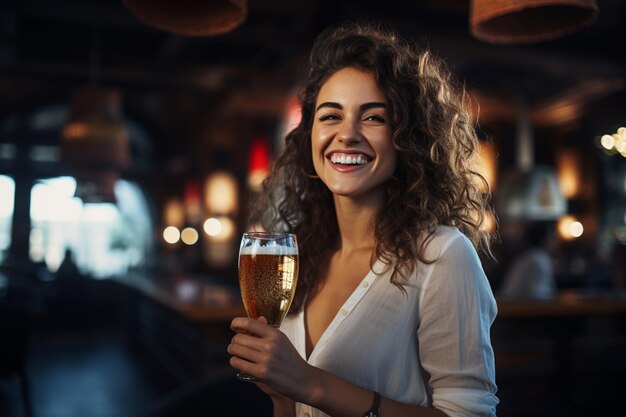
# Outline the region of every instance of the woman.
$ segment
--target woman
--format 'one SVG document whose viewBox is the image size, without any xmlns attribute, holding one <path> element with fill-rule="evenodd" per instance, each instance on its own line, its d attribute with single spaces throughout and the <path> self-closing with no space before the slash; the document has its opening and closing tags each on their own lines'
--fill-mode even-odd
<svg viewBox="0 0 626 417">
<path fill-rule="evenodd" d="M 479 229 L 488 210 L 485 180 L 472 170 L 477 141 L 465 96 L 452 89 L 450 77 L 439 60 L 402 42 L 396 35 L 366 25 L 346 25 L 327 30 L 317 39 L 311 54 L 310 70 L 301 93 L 302 121 L 286 138 L 286 150 L 276 164 L 252 219 L 268 230 L 286 230 L 297 234 L 300 246 L 300 275 L 294 304 L 280 331 L 249 318 L 234 318 L 232 328 L 237 332 L 228 348 L 233 367 L 258 378 L 257 384 L 273 399 L 275 416 L 493 416 L 496 404 L 493 355 L 488 332 L 496 313 L 495 302 L 473 245 L 489 249 L 489 236 Z"/>
</svg>

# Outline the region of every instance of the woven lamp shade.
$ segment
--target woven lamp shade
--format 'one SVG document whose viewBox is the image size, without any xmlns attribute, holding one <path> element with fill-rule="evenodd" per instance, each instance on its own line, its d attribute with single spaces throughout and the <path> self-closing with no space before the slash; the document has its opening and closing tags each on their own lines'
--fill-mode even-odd
<svg viewBox="0 0 626 417">
<path fill-rule="evenodd" d="M 63 160 L 71 170 L 77 182 L 75 196 L 81 198 L 85 203 L 92 202 L 115 202 L 114 185 L 119 177 L 119 173 L 130 165 L 130 156 L 129 135 L 121 114 L 121 96 L 120 91 L 102 88 L 88 87 L 78 90 L 73 97 L 70 115 L 61 133 L 61 146 Z"/>
<path fill-rule="evenodd" d="M 247 0 L 123 0 L 123 4 L 134 14 L 137 19 L 148 25 L 164 31 L 179 35 L 190 36 L 211 36 L 229 32 L 241 24 L 247 16 Z"/>
<path fill-rule="evenodd" d="M 62 131 L 61 140 L 63 158 L 69 165 L 90 170 L 107 169 L 120 170 L 126 168 L 130 162 L 129 138 L 127 129 L 121 115 L 121 95 L 119 91 L 100 88 L 93 88 L 89 87 L 78 90 L 73 97 L 70 115 Z"/>
<path fill-rule="evenodd" d="M 470 14 L 471 33 L 478 39 L 492 43 L 507 44 L 518 44 L 545 41 L 557 38 L 589 25 L 595 21 L 598 11 L 598 7 L 595 0 L 472 0 Z"/>
</svg>

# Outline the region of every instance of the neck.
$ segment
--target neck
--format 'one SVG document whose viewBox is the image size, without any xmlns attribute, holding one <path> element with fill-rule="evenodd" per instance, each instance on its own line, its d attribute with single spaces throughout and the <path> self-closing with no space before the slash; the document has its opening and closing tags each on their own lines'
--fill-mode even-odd
<svg viewBox="0 0 626 417">
<path fill-rule="evenodd" d="M 356 197 L 357 198 L 334 195 L 334 202 L 340 236 L 340 249 L 342 252 L 366 249 L 373 249 L 375 242 L 375 222 L 376 216 L 383 204 L 384 198 L 384 193 L 380 193 L 376 196 L 368 195 L 367 199 Z"/>
</svg>

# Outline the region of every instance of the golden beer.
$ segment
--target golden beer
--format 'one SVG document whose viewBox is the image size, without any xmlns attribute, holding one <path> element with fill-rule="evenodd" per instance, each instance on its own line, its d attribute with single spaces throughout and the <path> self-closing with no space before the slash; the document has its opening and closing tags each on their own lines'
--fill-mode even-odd
<svg viewBox="0 0 626 417">
<path fill-rule="evenodd" d="M 242 250 L 239 261 L 239 281 L 242 298 L 248 316 L 255 319 L 261 316 L 265 317 L 271 326 L 279 327 L 288 311 L 294 296 L 297 282 L 298 268 L 298 255 L 293 251 L 286 251 L 282 248 L 277 248 L 279 253 L 271 253 L 273 248 L 262 248 L 264 250 L 250 251 Z"/>
<path fill-rule="evenodd" d="M 269 326 L 279 327 L 287 313 L 289 309 L 295 293 L 298 273 L 298 248 L 296 235 L 288 233 L 247 232 L 243 234 L 240 247 L 239 258 L 239 281 L 241 294 L 245 309 L 249 317 L 256 319 L 262 316 L 266 318 Z M 239 372 L 236 378 L 248 382 L 256 380 L 254 376 Z"/>
</svg>

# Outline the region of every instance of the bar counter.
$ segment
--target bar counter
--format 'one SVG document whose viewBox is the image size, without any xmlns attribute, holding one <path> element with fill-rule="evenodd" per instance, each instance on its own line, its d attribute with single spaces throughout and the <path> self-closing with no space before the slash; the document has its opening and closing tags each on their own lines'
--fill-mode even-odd
<svg viewBox="0 0 626 417">
<path fill-rule="evenodd" d="M 229 369 L 226 348 L 233 335 L 229 325 L 233 317 L 246 315 L 236 286 L 229 286 L 217 283 L 207 277 L 193 276 L 185 274 L 157 277 L 135 274 L 129 274 L 115 279 L 126 294 L 126 301 L 123 315 L 129 338 L 151 354 L 171 375 L 181 383 L 185 383 L 216 373 L 222 373 Z"/>
<path fill-rule="evenodd" d="M 626 291 L 614 289 L 599 290 L 569 290 L 560 292 L 555 298 L 544 300 L 513 300 L 497 299 L 498 313 L 492 329 L 492 342 L 496 359 L 496 369 L 501 401 L 500 409 L 505 414 L 536 415 L 536 410 L 543 410 L 554 415 L 576 415 L 576 410 L 589 407 L 589 401 L 610 408 L 618 399 L 606 399 L 606 394 L 621 384 L 623 372 L 626 368 L 626 358 L 620 353 L 626 350 Z M 534 387 L 528 395 L 528 387 Z"/>
<path fill-rule="evenodd" d="M 226 323 L 238 316 L 247 316 L 236 287 L 216 284 L 202 278 L 189 275 L 181 275 L 164 278 L 152 278 L 138 274 L 129 274 L 125 276 L 116 278 L 118 282 L 137 291 L 151 300 L 175 312 L 191 322 L 202 323 Z M 497 299 L 498 318 L 535 318 L 612 315 L 626 313 L 626 289 L 615 290 L 608 289 L 600 291 L 568 290 L 562 291 L 554 298 L 539 300 Z"/>
<path fill-rule="evenodd" d="M 173 276 L 168 278 L 152 278 L 138 274 L 129 274 L 123 277 L 115 278 L 118 282 L 139 292 L 151 300 L 172 310 L 192 322 L 209 323 L 230 322 L 235 316 L 247 316 L 236 288 L 211 283 L 201 278 L 188 275 Z M 626 290 L 607 290 L 600 291 L 569 290 L 560 292 L 555 298 L 540 300 L 521 300 L 497 298 L 498 317 L 509 318 L 558 317 L 608 315 L 626 313 Z"/>
<path fill-rule="evenodd" d="M 195 277 L 191 275 L 176 275 L 169 277 L 152 278 L 139 274 L 128 274 L 124 276 L 116 278 L 118 282 L 137 291 L 154 302 L 159 304 L 175 312 L 191 322 L 198 323 L 229 323 L 235 316 L 246 316 L 238 291 L 235 287 L 215 284 L 200 277 Z"/>
<path fill-rule="evenodd" d="M 549 317 L 612 315 L 626 313 L 626 290 L 606 290 L 599 291 L 571 290 L 562 291 L 554 298 L 543 300 L 525 300 L 497 299 L 499 317 L 518 318 Z"/>
</svg>

